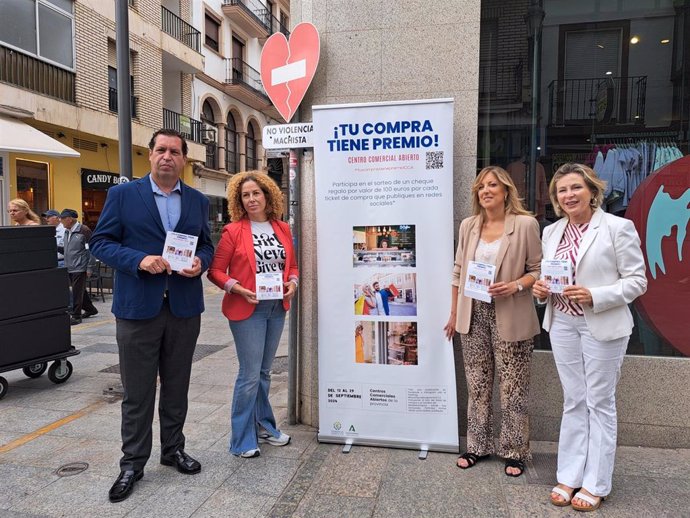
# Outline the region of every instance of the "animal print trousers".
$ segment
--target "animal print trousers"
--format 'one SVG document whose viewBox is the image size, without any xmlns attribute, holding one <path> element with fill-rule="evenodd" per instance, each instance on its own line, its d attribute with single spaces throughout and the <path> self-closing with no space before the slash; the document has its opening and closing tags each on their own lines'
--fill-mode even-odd
<svg viewBox="0 0 690 518">
<path fill-rule="evenodd" d="M 504 458 L 526 461 L 531 459 L 529 444 L 529 423 L 528 404 L 531 354 L 534 346 L 533 339 L 514 342 L 507 342 L 501 339 L 498 332 L 494 304 L 475 300 L 473 304 L 472 317 L 469 332 L 461 335 L 461 340 L 468 391 L 468 402 L 467 451 L 480 456 L 496 453 Z M 498 376 L 502 417 L 497 452 L 494 441 L 492 399 L 495 370 Z"/>
</svg>

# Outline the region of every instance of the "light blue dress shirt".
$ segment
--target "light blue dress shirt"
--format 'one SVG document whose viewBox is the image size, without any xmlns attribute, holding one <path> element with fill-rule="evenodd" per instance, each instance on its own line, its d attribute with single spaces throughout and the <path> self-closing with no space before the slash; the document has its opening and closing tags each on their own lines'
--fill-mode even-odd
<svg viewBox="0 0 690 518">
<path fill-rule="evenodd" d="M 149 175 L 155 201 L 164 227 L 166 231 L 173 231 L 177 225 L 181 214 L 181 191 L 179 179 L 172 191 L 168 194 L 162 191 L 154 181 L 151 175 Z"/>
</svg>

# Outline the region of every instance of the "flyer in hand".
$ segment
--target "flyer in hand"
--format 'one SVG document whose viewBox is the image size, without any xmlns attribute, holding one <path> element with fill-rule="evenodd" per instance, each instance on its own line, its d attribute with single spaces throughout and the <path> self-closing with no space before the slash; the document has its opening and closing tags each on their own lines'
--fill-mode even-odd
<svg viewBox="0 0 690 518">
<path fill-rule="evenodd" d="M 283 299 L 283 284 L 282 273 L 277 272 L 275 273 L 260 273 L 256 275 L 256 296 L 257 300 L 266 300 Z"/>
<path fill-rule="evenodd" d="M 551 293 L 562 293 L 565 286 L 573 285 L 572 264 L 570 260 L 542 260 L 541 267 L 541 276 L 548 286 Z"/>
<path fill-rule="evenodd" d="M 491 295 L 488 294 L 489 287 L 494 281 L 495 273 L 496 269 L 495 265 L 480 262 L 470 261 L 468 264 L 466 279 L 464 287 L 464 295 L 472 298 L 486 302 L 491 302 Z"/>
<path fill-rule="evenodd" d="M 197 236 L 168 231 L 165 242 L 162 257 L 169 262 L 173 271 L 178 271 L 192 268 L 198 239 Z"/>
</svg>

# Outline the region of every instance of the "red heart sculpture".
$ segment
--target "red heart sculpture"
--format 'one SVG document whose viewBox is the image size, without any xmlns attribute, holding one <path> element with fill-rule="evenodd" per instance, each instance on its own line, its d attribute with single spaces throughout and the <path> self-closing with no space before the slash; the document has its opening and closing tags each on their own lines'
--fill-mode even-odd
<svg viewBox="0 0 690 518">
<path fill-rule="evenodd" d="M 300 23 L 293 30 L 288 41 L 282 33 L 276 33 L 269 37 L 262 50 L 260 71 L 264 89 L 278 111 L 287 122 L 289 122 L 303 99 L 316 71 L 320 55 L 320 43 L 318 31 L 312 23 Z"/>
</svg>

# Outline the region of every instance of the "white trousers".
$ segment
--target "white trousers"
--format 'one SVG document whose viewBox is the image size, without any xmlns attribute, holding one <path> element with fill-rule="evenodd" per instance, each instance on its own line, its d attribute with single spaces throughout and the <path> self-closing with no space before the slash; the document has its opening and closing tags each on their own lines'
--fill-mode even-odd
<svg viewBox="0 0 690 518">
<path fill-rule="evenodd" d="M 557 478 L 558 482 L 574 488 L 584 488 L 596 496 L 607 496 L 610 492 L 615 457 L 617 433 L 617 418 L 615 392 L 629 337 L 602 342 L 595 339 L 588 330 L 584 317 L 571 316 L 555 310 L 550 335 L 552 349 L 563 390 L 564 402 L 559 442 Z"/>
</svg>

